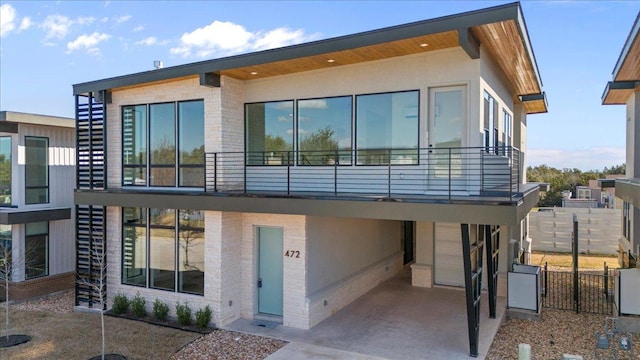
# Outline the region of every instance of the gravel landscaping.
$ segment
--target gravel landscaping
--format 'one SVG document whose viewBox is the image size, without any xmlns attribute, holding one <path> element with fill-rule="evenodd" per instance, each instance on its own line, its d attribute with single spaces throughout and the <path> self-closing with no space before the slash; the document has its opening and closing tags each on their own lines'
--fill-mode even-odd
<svg viewBox="0 0 640 360">
<path fill-rule="evenodd" d="M 603 330 L 606 316 L 595 314 L 577 314 L 571 311 L 556 310 L 544 308 L 540 320 L 507 319 L 499 331 L 487 355 L 487 360 L 518 359 L 518 344 L 526 343 L 531 345 L 532 360 L 560 359 L 563 353 L 581 355 L 585 360 L 594 359 L 595 341 L 595 332 Z M 172 360 L 211 359 L 263 359 L 284 346 L 286 342 L 264 337 L 223 330 L 216 330 L 204 336 L 196 334 L 189 339 L 184 337 L 182 348 L 167 356 Z M 55 314 L 73 314 L 73 292 L 64 292 L 38 299 L 10 304 L 15 312 L 39 312 Z M 633 338 L 635 358 L 640 360 L 640 334 Z M 132 327 L 131 323 L 141 323 L 130 320 L 112 318 L 111 322 L 123 322 L 122 327 Z M 119 350 L 130 359 L 145 358 L 140 355 L 130 354 Z M 628 359 L 620 356 L 627 353 L 618 353 L 618 359 Z M 78 316 L 90 316 L 96 314 L 74 314 Z M 142 341 L 133 337 L 132 342 Z M 31 346 L 27 343 L 16 347 Z M 83 358 L 80 355 L 68 358 Z M 76 331 L 69 327 L 68 332 Z M 17 356 L 27 359 L 32 357 Z M 183 332 L 175 330 L 176 334 Z M 610 359 L 611 355 L 603 358 Z"/>
</svg>

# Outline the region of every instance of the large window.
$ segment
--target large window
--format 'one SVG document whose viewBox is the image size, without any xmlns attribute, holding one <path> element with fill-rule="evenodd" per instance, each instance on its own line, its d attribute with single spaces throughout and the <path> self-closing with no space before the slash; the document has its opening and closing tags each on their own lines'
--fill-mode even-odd
<svg viewBox="0 0 640 360">
<path fill-rule="evenodd" d="M 294 159 L 292 157 L 294 132 L 293 105 L 293 101 L 279 101 L 277 102 L 256 103 L 246 104 L 245 109 L 246 125 L 246 141 L 247 165 L 275 165 L 292 164 Z"/>
<path fill-rule="evenodd" d="M 502 144 L 505 148 L 510 148 L 512 145 L 512 136 L 513 120 L 512 115 L 507 112 L 507 110 L 503 110 L 504 128 Z"/>
<path fill-rule="evenodd" d="M 42 137 L 35 137 L 25 136 L 25 204 L 40 204 L 49 202 L 49 185 L 48 162 L 48 138 Z"/>
<path fill-rule="evenodd" d="M 122 110 L 123 132 L 123 185 L 130 186 L 179 187 L 204 187 L 204 102 L 200 100 L 174 103 L 166 103 L 145 105 L 125 106 Z"/>
<path fill-rule="evenodd" d="M 25 257 L 25 278 L 28 279 L 49 275 L 49 270 L 48 237 L 49 231 L 48 222 L 40 222 L 36 223 L 27 223 L 25 226 Z"/>
<path fill-rule="evenodd" d="M 395 164 L 416 164 L 418 160 L 419 108 L 419 91 L 415 91 L 362 95 L 356 96 L 356 136 L 357 164 L 381 165 L 390 163 Z"/>
<path fill-rule="evenodd" d="M 484 130 L 484 145 L 486 153 L 492 153 L 499 154 L 501 141 L 500 140 L 500 127 L 498 106 L 498 102 L 486 91 L 484 93 L 484 112 L 483 116 Z"/>
<path fill-rule="evenodd" d="M 12 150 L 12 142 L 10 136 L 1 136 L 0 139 L 0 206 L 10 206 L 12 202 L 11 194 L 12 176 L 11 156 Z"/>
<path fill-rule="evenodd" d="M 337 163 L 347 165 L 351 163 L 352 96 L 340 97 L 299 100 L 297 103 L 298 145 L 299 156 L 298 165 L 333 165 Z"/>
<path fill-rule="evenodd" d="M 165 290 L 204 295 L 204 214 L 200 211 L 190 210 L 123 208 L 122 277 L 122 284 L 133 285 Z"/>
</svg>

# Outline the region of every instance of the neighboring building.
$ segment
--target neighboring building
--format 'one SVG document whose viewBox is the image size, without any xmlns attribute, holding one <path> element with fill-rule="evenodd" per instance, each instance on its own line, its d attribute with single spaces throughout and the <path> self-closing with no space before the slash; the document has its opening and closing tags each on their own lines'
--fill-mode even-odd
<svg viewBox="0 0 640 360">
<path fill-rule="evenodd" d="M 640 14 L 638 14 L 634 24 L 623 46 L 622 50 L 613 70 L 613 78 L 606 86 L 602 99 L 602 105 L 626 105 L 626 179 L 617 179 L 615 183 L 616 196 L 623 200 L 622 211 L 622 237 L 620 241 L 620 253 L 621 261 L 625 266 L 634 263 L 628 258 L 637 258 L 640 251 L 640 38 L 639 34 L 640 26 Z"/>
<path fill-rule="evenodd" d="M 298 45 L 177 66 L 73 85 L 77 111 L 78 182 L 75 197 L 77 213 L 77 270 L 79 278 L 95 278 L 100 269 L 90 255 L 107 249 L 107 297 L 110 304 L 115 294 L 142 295 L 151 303 L 157 298 L 172 303 L 186 301 L 195 308 L 211 305 L 214 322 L 221 327 L 239 318 L 267 317 L 290 327 L 309 329 L 410 264 L 413 286 L 447 285 L 466 288 L 471 354 L 477 354 L 480 284 L 481 272 L 487 275 L 490 308 L 495 315 L 497 293 L 506 294 L 506 270 L 522 256 L 527 237 L 527 215 L 539 200 L 538 184 L 525 184 L 526 115 L 548 111 L 542 84 L 519 3 L 501 6 Z M 78 284 L 76 305 L 94 307 L 100 297 L 88 287 Z M 488 260 L 479 262 L 486 250 Z"/>
<path fill-rule="evenodd" d="M 75 228 L 73 218 L 73 194 L 75 174 L 75 124 L 74 119 L 6 111 L 0 111 L 0 239 L 13 259 L 9 299 L 17 300 L 73 288 L 75 263 Z M 4 251 L 0 251 L 0 256 L 4 261 Z M 4 289 L 0 296 L 4 299 Z"/>
</svg>

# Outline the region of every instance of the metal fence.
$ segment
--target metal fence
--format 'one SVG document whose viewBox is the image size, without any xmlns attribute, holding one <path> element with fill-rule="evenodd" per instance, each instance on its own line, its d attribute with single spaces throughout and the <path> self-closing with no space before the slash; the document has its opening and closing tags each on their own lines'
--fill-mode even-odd
<svg viewBox="0 0 640 360">
<path fill-rule="evenodd" d="M 616 273 L 605 265 L 603 271 L 589 271 L 583 270 L 575 272 L 571 271 L 565 271 L 549 270 L 547 264 L 545 264 L 542 277 L 543 284 L 542 299 L 543 307 L 563 310 L 576 311 L 576 313 L 595 313 L 609 315 L 613 314 L 613 292 Z"/>
<path fill-rule="evenodd" d="M 312 151 L 260 151 L 205 153 L 205 188 L 207 192 L 274 193 L 294 194 L 298 193 L 351 194 L 378 194 L 390 197 L 394 195 L 423 195 L 429 192 L 446 196 L 475 194 L 481 196 L 513 198 L 520 192 L 521 155 L 518 149 L 510 147 L 490 148 L 472 148 L 379 149 Z"/>
</svg>

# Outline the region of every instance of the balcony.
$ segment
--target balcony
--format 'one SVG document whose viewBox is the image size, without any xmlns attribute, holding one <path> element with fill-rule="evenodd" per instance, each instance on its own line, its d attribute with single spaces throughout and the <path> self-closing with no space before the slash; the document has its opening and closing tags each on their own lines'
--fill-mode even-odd
<svg viewBox="0 0 640 360">
<path fill-rule="evenodd" d="M 334 198 L 365 198 L 386 201 L 441 201 L 445 202 L 468 201 L 512 202 L 522 198 L 524 189 L 521 183 L 521 154 L 518 149 L 510 147 L 489 148 L 484 147 L 462 148 L 383 149 L 315 151 L 233 152 L 205 153 L 205 191 L 209 193 L 266 196 Z"/>
</svg>

